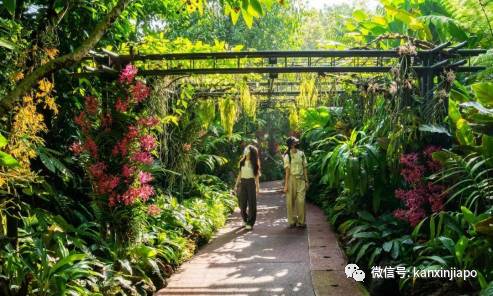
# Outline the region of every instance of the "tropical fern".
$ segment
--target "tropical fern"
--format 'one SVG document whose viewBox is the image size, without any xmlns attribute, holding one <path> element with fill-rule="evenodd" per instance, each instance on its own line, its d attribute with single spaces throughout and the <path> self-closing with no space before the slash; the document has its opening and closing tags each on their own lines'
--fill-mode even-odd
<svg viewBox="0 0 493 296">
<path fill-rule="evenodd" d="M 442 42 L 447 40 L 451 36 L 459 41 L 465 41 L 468 37 L 462 26 L 458 20 L 446 16 L 440 15 L 428 15 L 418 18 L 426 24 L 431 27 L 432 25 L 439 37 Z"/>
<path fill-rule="evenodd" d="M 228 163 L 228 159 L 227 158 L 216 155 L 208 154 L 198 154 L 196 155 L 195 156 L 195 161 L 196 161 L 198 165 L 202 164 L 206 166 L 208 168 L 209 172 L 213 172 L 214 171 L 216 167 L 226 165 L 224 164 Z"/>
<path fill-rule="evenodd" d="M 490 44 L 493 39 L 493 0 L 441 0 L 441 3 L 454 19 L 458 20 L 463 26 L 465 28 L 472 33 L 486 37 L 482 41 L 486 44 Z"/>
<path fill-rule="evenodd" d="M 445 165 L 442 171 L 432 176 L 431 179 L 441 183 L 445 182 L 453 185 L 447 189 L 447 193 L 450 194 L 447 203 L 459 199 L 461 205 L 463 205 L 477 213 L 492 204 L 493 198 L 493 168 L 489 167 L 488 160 L 483 156 L 475 152 L 471 153 L 465 157 L 451 152 L 437 153 L 435 157 Z"/>
<path fill-rule="evenodd" d="M 473 65 L 476 66 L 483 66 L 487 68 L 478 74 L 478 79 L 483 80 L 492 79 L 493 77 L 493 50 L 489 49 L 488 52 L 477 57 L 473 60 Z"/>
</svg>

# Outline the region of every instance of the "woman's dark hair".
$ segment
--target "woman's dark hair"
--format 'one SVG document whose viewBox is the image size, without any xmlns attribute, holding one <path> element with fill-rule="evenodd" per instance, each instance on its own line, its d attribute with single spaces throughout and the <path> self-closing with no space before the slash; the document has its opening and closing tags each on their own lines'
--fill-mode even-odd
<svg viewBox="0 0 493 296">
<path fill-rule="evenodd" d="M 289 162 L 290 164 L 291 162 L 291 155 L 290 150 L 291 148 L 299 143 L 299 141 L 296 137 L 292 136 L 286 140 L 287 149 L 286 154 L 287 156 L 288 154 Z"/>
<path fill-rule="evenodd" d="M 245 149 L 249 149 L 250 161 L 252 164 L 255 177 L 256 176 L 258 176 L 260 171 L 260 161 L 257 148 L 252 145 L 248 145 Z M 247 155 L 243 155 L 240 161 L 240 168 L 244 166 L 245 162 L 247 159 Z"/>
</svg>

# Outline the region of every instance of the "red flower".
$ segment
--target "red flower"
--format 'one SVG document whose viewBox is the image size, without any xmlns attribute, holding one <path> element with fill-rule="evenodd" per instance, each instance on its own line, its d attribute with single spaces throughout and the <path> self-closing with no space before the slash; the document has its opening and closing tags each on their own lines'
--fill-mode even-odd
<svg viewBox="0 0 493 296">
<path fill-rule="evenodd" d="M 424 153 L 427 157 L 431 159 L 432 158 L 432 154 L 435 152 L 437 152 L 441 150 L 441 147 L 431 145 L 429 146 L 424 149 Z"/>
<path fill-rule="evenodd" d="M 88 114 L 93 115 L 97 114 L 99 107 L 99 103 L 96 97 L 90 96 L 86 96 L 85 99 L 85 110 Z"/>
<path fill-rule="evenodd" d="M 102 119 L 102 126 L 108 131 L 109 131 L 111 127 L 113 122 L 113 118 L 112 118 L 111 114 L 108 113 L 104 115 Z"/>
<path fill-rule="evenodd" d="M 102 175 L 96 182 L 97 193 L 101 195 L 110 193 L 118 186 L 120 182 L 120 178 L 116 176 Z"/>
<path fill-rule="evenodd" d="M 160 214 L 161 210 L 156 204 L 152 204 L 148 206 L 148 211 L 147 211 L 150 216 L 158 216 Z"/>
<path fill-rule="evenodd" d="M 422 219 L 426 217 L 426 215 L 425 211 L 421 208 L 417 208 L 413 209 L 410 209 L 407 213 L 407 217 L 409 222 L 413 227 L 417 225 Z"/>
<path fill-rule="evenodd" d="M 132 157 L 132 160 L 144 164 L 149 165 L 153 163 L 153 159 L 150 153 L 145 151 L 135 153 Z"/>
<path fill-rule="evenodd" d="M 137 127 L 135 126 L 129 126 L 128 129 L 126 136 L 127 139 L 131 140 L 138 136 L 139 132 Z"/>
<path fill-rule="evenodd" d="M 148 127 L 152 127 L 160 123 L 160 121 L 158 118 L 154 117 L 149 117 L 147 118 L 142 118 L 138 120 L 138 124 L 141 126 Z"/>
<path fill-rule="evenodd" d="M 122 168 L 122 174 L 125 178 L 129 178 L 132 177 L 133 173 L 134 173 L 134 169 L 128 165 L 126 164 L 124 164 Z"/>
<path fill-rule="evenodd" d="M 126 156 L 128 152 L 128 140 L 127 138 L 123 138 L 118 142 L 116 143 L 112 150 L 112 156 L 116 157 L 119 154 L 123 155 L 121 156 Z"/>
<path fill-rule="evenodd" d="M 77 155 L 81 154 L 84 150 L 83 145 L 79 142 L 75 142 L 70 145 L 69 150 L 76 155 Z"/>
<path fill-rule="evenodd" d="M 137 190 L 140 192 L 138 193 L 140 198 L 145 202 L 146 201 L 152 196 L 155 194 L 154 189 L 151 185 L 145 184 Z"/>
<path fill-rule="evenodd" d="M 105 174 L 105 170 L 107 169 L 107 165 L 103 162 L 98 162 L 91 165 L 90 165 L 88 169 L 90 174 L 95 178 L 102 178 Z"/>
<path fill-rule="evenodd" d="M 94 158 L 98 158 L 98 149 L 97 145 L 92 138 L 87 138 L 85 144 L 84 143 L 84 147 L 88 152 L 89 150 L 90 155 Z"/>
<path fill-rule="evenodd" d="M 405 168 L 401 170 L 401 174 L 406 181 L 407 182 L 411 184 L 415 184 L 419 183 L 422 179 L 424 171 L 424 167 L 420 165 L 415 165 L 414 167 L 410 168 Z"/>
<path fill-rule="evenodd" d="M 146 184 L 152 181 L 153 179 L 153 177 L 151 173 L 147 172 L 140 171 L 138 177 L 139 175 L 139 180 L 141 184 Z"/>
<path fill-rule="evenodd" d="M 140 142 L 141 148 L 145 151 L 149 151 L 155 148 L 156 146 L 156 141 L 154 137 L 150 135 L 145 135 L 140 138 Z"/>
<path fill-rule="evenodd" d="M 149 185 L 146 184 L 142 186 L 137 188 L 129 188 L 125 193 L 120 196 L 119 195 L 119 200 L 121 200 L 125 205 L 129 205 L 134 203 L 137 199 L 140 199 L 145 202 L 146 201 L 153 195 L 155 194 L 153 187 Z"/>
<path fill-rule="evenodd" d="M 131 83 L 134 79 L 138 72 L 137 68 L 132 65 L 133 64 L 128 64 L 121 72 L 119 78 L 119 82 L 122 83 Z"/>
<path fill-rule="evenodd" d="M 143 83 L 141 81 L 137 81 L 132 89 L 132 95 L 135 100 L 139 103 L 143 101 L 149 96 L 150 92 L 149 88 Z"/>
<path fill-rule="evenodd" d="M 74 121 L 82 130 L 85 134 L 89 129 L 90 125 L 86 118 L 86 115 L 84 111 L 83 111 L 78 114 L 80 115 L 75 116 Z"/>
<path fill-rule="evenodd" d="M 403 209 L 398 209 L 393 212 L 394 217 L 401 220 L 407 220 L 407 212 Z"/>
<path fill-rule="evenodd" d="M 128 103 L 127 102 L 123 102 L 119 97 L 115 103 L 115 110 L 116 110 L 123 113 L 127 111 L 128 107 Z"/>
<path fill-rule="evenodd" d="M 415 153 L 411 153 L 409 154 L 405 154 L 401 155 L 400 159 L 400 163 L 405 165 L 408 166 L 413 166 L 417 163 L 418 159 L 418 155 Z"/>
<path fill-rule="evenodd" d="M 109 198 L 108 201 L 108 203 L 109 207 L 113 207 L 115 206 L 117 202 L 117 198 L 116 193 L 112 193 Z"/>
</svg>

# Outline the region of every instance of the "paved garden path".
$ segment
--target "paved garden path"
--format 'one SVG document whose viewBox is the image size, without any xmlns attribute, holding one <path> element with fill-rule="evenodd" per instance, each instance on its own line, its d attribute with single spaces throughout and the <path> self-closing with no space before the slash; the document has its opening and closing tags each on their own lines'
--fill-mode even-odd
<svg viewBox="0 0 493 296">
<path fill-rule="evenodd" d="M 298 295 L 309 296 L 313 295 L 354 296 L 363 295 L 354 281 L 345 277 L 344 268 L 346 264 L 344 256 L 337 244 L 336 237 L 329 227 L 321 210 L 314 206 L 308 204 L 307 213 L 307 229 L 288 229 L 285 208 L 285 202 L 279 182 L 262 183 L 261 193 L 258 197 L 258 211 L 257 222 L 252 232 L 243 229 L 238 210 L 231 216 L 225 227 L 220 230 L 210 244 L 203 247 L 190 261 L 186 263 L 169 279 L 167 287 L 157 293 L 158 296 L 171 295 Z"/>
</svg>

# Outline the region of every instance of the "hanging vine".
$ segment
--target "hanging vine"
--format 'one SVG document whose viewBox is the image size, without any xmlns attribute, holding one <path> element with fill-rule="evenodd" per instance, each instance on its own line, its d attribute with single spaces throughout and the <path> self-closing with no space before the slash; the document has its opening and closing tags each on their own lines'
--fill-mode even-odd
<svg viewBox="0 0 493 296">
<path fill-rule="evenodd" d="M 313 107 L 317 105 L 318 99 L 318 91 L 316 85 L 316 75 L 309 75 L 302 77 L 302 81 L 300 84 L 300 93 L 296 100 L 298 107 Z"/>
<path fill-rule="evenodd" d="M 288 120 L 289 118 L 289 124 L 290 128 L 294 131 L 298 130 L 299 124 L 299 119 L 298 108 L 294 105 L 296 104 L 292 104 L 289 108 L 289 115 Z"/>
<path fill-rule="evenodd" d="M 206 99 L 199 102 L 198 105 L 197 114 L 201 123 L 203 128 L 207 129 L 213 122 L 215 118 L 216 114 L 216 108 L 214 100 L 210 99 Z"/>
<path fill-rule="evenodd" d="M 233 134 L 233 128 L 235 123 L 236 123 L 238 112 L 238 107 L 236 103 L 232 98 L 228 97 L 229 98 L 223 98 L 219 100 L 219 109 L 220 113 L 221 123 L 227 135 L 230 136 Z"/>
<path fill-rule="evenodd" d="M 240 83 L 239 87 L 240 91 L 240 100 L 242 111 L 243 112 L 249 117 L 255 120 L 257 108 L 257 98 L 253 95 L 251 93 L 248 85 L 245 79 Z"/>
</svg>

